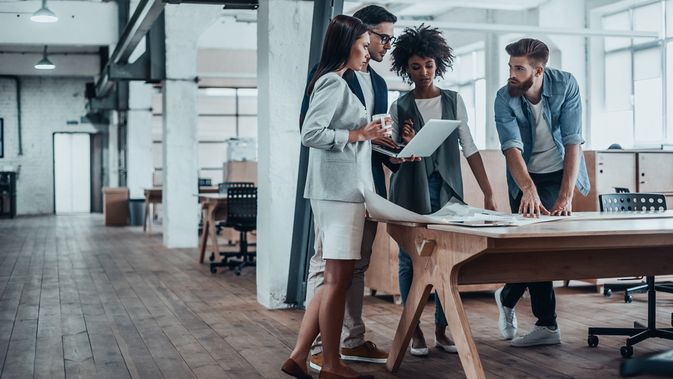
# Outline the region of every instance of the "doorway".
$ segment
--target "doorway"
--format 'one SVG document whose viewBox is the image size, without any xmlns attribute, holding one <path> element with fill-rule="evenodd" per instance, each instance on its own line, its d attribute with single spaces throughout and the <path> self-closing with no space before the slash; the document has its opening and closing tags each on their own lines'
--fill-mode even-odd
<svg viewBox="0 0 673 379">
<path fill-rule="evenodd" d="M 55 214 L 87 213 L 91 212 L 91 136 L 87 133 L 54 133 L 53 137 L 54 171 L 54 190 Z"/>
</svg>

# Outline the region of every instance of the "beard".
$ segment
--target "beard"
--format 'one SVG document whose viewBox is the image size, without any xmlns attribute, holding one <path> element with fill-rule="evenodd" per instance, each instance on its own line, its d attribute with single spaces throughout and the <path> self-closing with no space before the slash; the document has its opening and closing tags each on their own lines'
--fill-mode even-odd
<svg viewBox="0 0 673 379">
<path fill-rule="evenodd" d="M 528 89 L 532 88 L 533 82 L 533 74 L 529 78 L 522 83 L 514 79 L 510 79 L 507 84 L 508 88 L 508 93 L 510 97 L 519 97 L 524 95 Z"/>
</svg>

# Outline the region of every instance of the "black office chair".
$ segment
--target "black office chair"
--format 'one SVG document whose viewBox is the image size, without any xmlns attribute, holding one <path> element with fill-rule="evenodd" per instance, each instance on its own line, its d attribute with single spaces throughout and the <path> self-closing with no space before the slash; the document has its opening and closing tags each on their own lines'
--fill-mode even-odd
<svg viewBox="0 0 673 379">
<path fill-rule="evenodd" d="M 589 327 L 587 343 L 591 347 L 598 347 L 599 340 L 598 335 L 628 335 L 625 345 L 620 348 L 620 353 L 625 359 L 633 356 L 633 345 L 651 337 L 655 337 L 673 340 L 673 328 L 656 328 L 656 293 L 658 289 L 653 276 L 646 276 L 646 287 L 648 295 L 648 315 L 647 326 L 634 321 L 634 328 L 617 328 Z M 600 208 L 601 212 L 653 212 L 666 210 L 666 203 L 664 195 L 648 193 L 616 193 L 599 195 Z M 673 323 L 673 314 L 671 322 Z"/>
<path fill-rule="evenodd" d="M 247 233 L 256 230 L 257 202 L 257 187 L 229 187 L 227 190 L 227 218 L 225 222 L 225 227 L 231 227 L 240 232 L 239 249 L 237 252 L 220 252 L 221 262 L 211 262 L 215 259 L 211 259 L 210 269 L 211 273 L 217 273 L 217 267 L 228 267 L 234 270 L 236 275 L 240 275 L 242 268 L 249 266 L 256 266 L 255 258 L 256 256 L 256 251 L 249 251 L 248 248 L 257 244 L 253 243 L 249 243 L 247 237 Z M 230 261 L 231 258 L 239 258 L 239 261 Z"/>
<path fill-rule="evenodd" d="M 614 291 L 624 291 L 624 303 L 631 303 L 633 300 L 633 293 L 643 293 L 647 292 L 647 284 L 644 276 L 639 276 L 637 277 L 618 279 L 623 282 L 613 283 L 605 283 L 603 286 L 603 295 L 607 297 L 611 296 Z M 661 288 L 657 288 L 658 291 L 669 292 L 673 292 L 673 286 L 670 286 L 670 282 L 660 282 L 655 284 L 655 286 L 661 286 Z M 629 189 L 625 187 L 614 187 L 615 193 L 619 194 L 624 193 L 630 193 Z M 633 280 L 641 280 L 640 284 L 634 286 Z M 603 209 L 603 204 L 601 201 L 601 212 Z M 670 288 L 664 288 L 667 284 Z"/>
<path fill-rule="evenodd" d="M 620 375 L 623 377 L 631 377 L 645 374 L 666 377 L 673 377 L 673 350 L 671 350 L 646 358 L 639 358 L 626 360 L 622 362 L 620 369 Z"/>
<path fill-rule="evenodd" d="M 218 184 L 218 192 L 222 194 L 227 194 L 228 187 L 229 188 L 253 188 L 255 187 L 255 183 L 251 182 L 224 182 Z"/>
<path fill-rule="evenodd" d="M 256 183 L 250 182 L 223 182 L 218 184 L 218 193 L 223 194 L 227 194 L 228 188 L 254 188 Z M 221 221 L 216 223 L 216 234 L 219 235 L 221 234 L 223 228 L 227 227 L 225 221 Z M 234 241 L 229 240 L 228 243 L 229 245 L 233 245 Z M 215 257 L 211 254 L 210 260 L 213 261 Z"/>
</svg>

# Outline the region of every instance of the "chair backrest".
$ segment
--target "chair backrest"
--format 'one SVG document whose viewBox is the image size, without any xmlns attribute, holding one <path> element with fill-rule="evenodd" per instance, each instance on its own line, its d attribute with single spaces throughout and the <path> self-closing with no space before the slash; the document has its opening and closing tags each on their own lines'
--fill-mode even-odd
<svg viewBox="0 0 673 379">
<path fill-rule="evenodd" d="M 630 193 L 630 190 L 628 188 L 624 187 L 614 187 L 615 193 Z"/>
<path fill-rule="evenodd" d="M 198 185 L 199 187 L 210 186 L 212 185 L 212 180 L 209 178 L 198 178 Z"/>
<path fill-rule="evenodd" d="M 228 188 L 254 188 L 255 184 L 252 182 L 224 182 L 218 184 L 218 193 L 225 194 L 227 194 L 228 190 Z"/>
<path fill-rule="evenodd" d="M 230 187 L 227 191 L 227 224 L 231 225 L 235 228 L 246 228 L 253 231 L 256 226 L 257 206 L 257 187 Z"/>
<path fill-rule="evenodd" d="M 616 193 L 614 194 L 603 194 L 599 195 L 600 211 L 611 212 L 644 211 L 665 211 L 667 208 L 665 196 L 663 194 L 649 193 Z"/>
</svg>

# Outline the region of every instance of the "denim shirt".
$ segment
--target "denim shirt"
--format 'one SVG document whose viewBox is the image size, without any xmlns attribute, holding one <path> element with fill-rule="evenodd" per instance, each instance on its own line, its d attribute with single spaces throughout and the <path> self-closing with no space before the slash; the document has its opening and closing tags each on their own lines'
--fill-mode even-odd
<svg viewBox="0 0 673 379">
<path fill-rule="evenodd" d="M 566 157 L 564 145 L 583 144 L 582 131 L 582 107 L 578 84 L 575 78 L 570 73 L 545 67 L 542 89 L 542 95 L 544 99 L 543 116 L 547 124 L 551 129 L 554 142 L 562 158 Z M 527 165 L 534 147 L 535 129 L 536 125 L 531 107 L 524 97 L 510 97 L 506 85 L 497 92 L 494 107 L 496 128 L 498 133 L 502 152 L 514 148 L 521 150 L 524 161 Z M 590 189 L 590 185 L 583 153 L 580 152 L 580 158 L 579 171 L 576 185 L 581 194 L 586 196 Z M 510 196 L 516 199 L 520 191 L 508 168 L 507 177 Z"/>
</svg>

